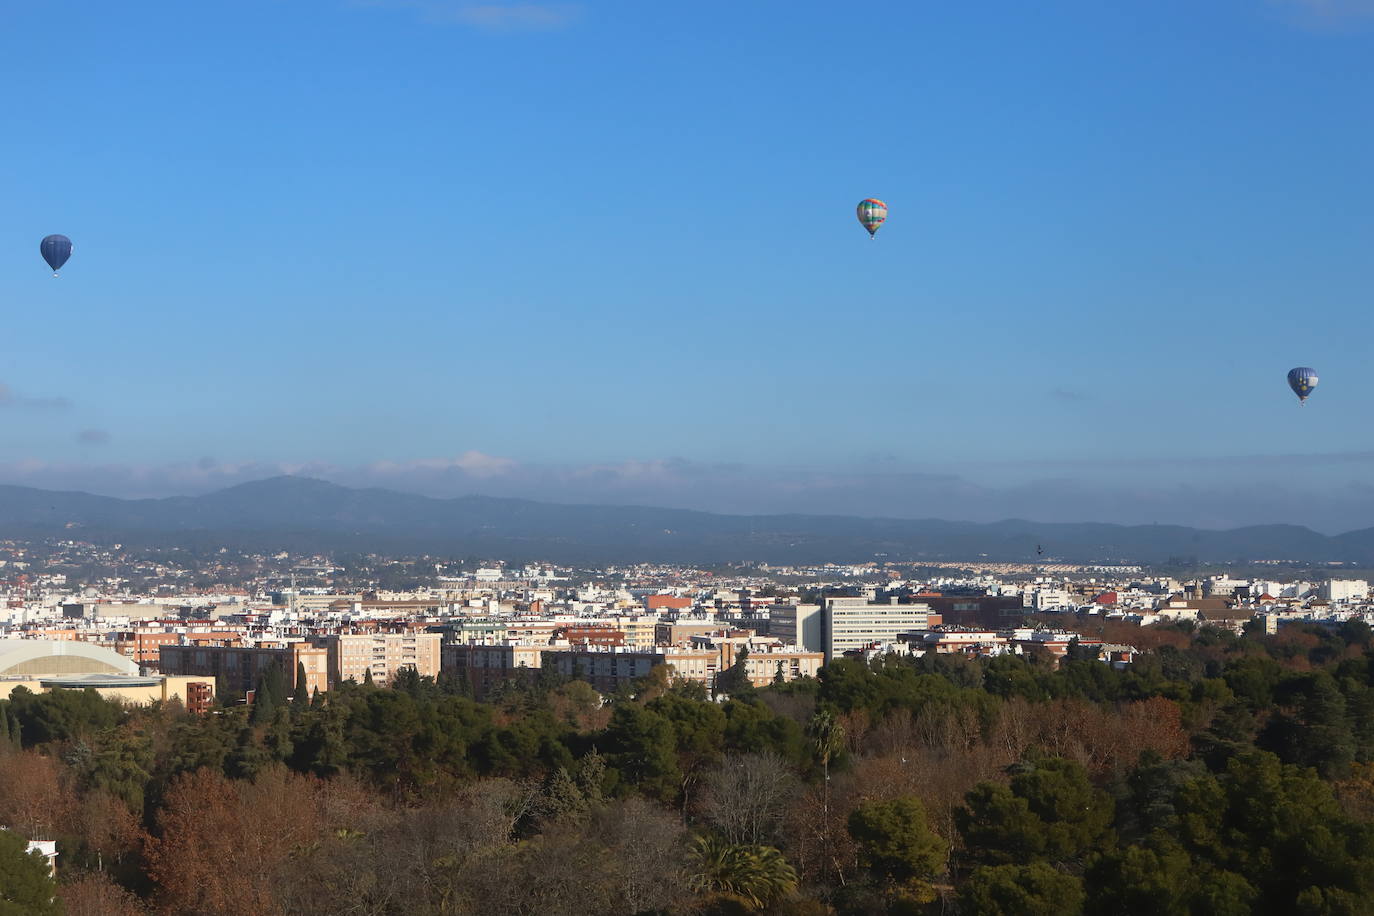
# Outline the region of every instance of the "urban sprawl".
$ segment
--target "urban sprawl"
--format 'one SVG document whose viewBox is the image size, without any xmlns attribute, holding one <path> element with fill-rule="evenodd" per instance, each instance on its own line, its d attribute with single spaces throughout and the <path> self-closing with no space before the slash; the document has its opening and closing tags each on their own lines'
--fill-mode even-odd
<svg viewBox="0 0 1374 916">
<path fill-rule="evenodd" d="M 1327 577 L 1291 580 L 1212 574 L 1189 579 L 1158 576 L 1133 566 L 875 563 L 790 567 L 749 564 L 719 570 L 650 565 L 581 569 L 543 564 L 506 565 L 496 561 L 237 553 L 225 548 L 196 555 L 183 550 L 142 551 L 73 541 L 0 542 L 0 699 L 21 685 L 35 692 L 80 688 L 136 703 L 174 700 L 202 713 L 214 703 L 250 703 L 265 671 L 280 671 L 289 690 L 323 694 L 349 680 L 385 685 L 404 671 L 455 683 L 481 700 L 507 683 L 547 675 L 583 679 L 607 695 L 665 665 L 670 678 L 696 682 L 718 697 L 728 694 L 726 672 L 733 670 L 757 686 L 814 676 L 832 659 L 945 654 L 979 657 L 1016 653 L 1055 665 L 1076 647 L 1115 667 L 1127 666 L 1150 643 L 1149 627 L 1165 621 L 1273 634 L 1289 621 L 1339 626 L 1352 619 L 1374 622 L 1368 581 Z"/>
</svg>

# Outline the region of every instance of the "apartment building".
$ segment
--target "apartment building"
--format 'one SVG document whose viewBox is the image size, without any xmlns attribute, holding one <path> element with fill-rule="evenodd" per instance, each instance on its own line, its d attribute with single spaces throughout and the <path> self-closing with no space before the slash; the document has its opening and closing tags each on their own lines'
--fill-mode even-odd
<svg viewBox="0 0 1374 916">
<path fill-rule="evenodd" d="M 106 637 L 106 645 L 140 665 L 156 666 L 160 658 L 160 650 L 162 646 L 179 644 L 181 636 L 178 632 L 160 631 L 145 631 L 136 630 L 113 632 Z"/>
<path fill-rule="evenodd" d="M 715 621 L 693 621 L 662 622 L 655 624 L 655 645 L 663 646 L 684 644 L 689 642 L 694 636 L 707 634 L 718 631 L 722 625 Z"/>
<path fill-rule="evenodd" d="M 310 644 L 328 651 L 329 686 L 335 687 L 348 679 L 364 682 L 370 673 L 372 682 L 379 685 L 387 684 L 403 668 L 412 668 L 422 676 L 437 678 L 440 672 L 440 635 L 407 631 L 402 633 L 335 634 L 309 637 Z"/>
<path fill-rule="evenodd" d="M 121 654 L 130 658 L 140 665 L 156 668 L 160 660 L 160 651 L 163 646 L 181 644 L 185 636 L 193 635 L 175 630 L 134 629 L 110 632 L 105 638 L 104 643 Z M 198 639 L 231 640 L 238 637 L 238 630 L 200 631 L 194 634 Z"/>
<path fill-rule="evenodd" d="M 656 666 L 667 664 L 672 666 L 676 677 L 698 682 L 709 688 L 719 670 L 720 653 L 715 649 L 697 650 L 669 647 L 641 649 L 614 647 L 610 649 L 554 649 L 545 651 L 542 665 L 566 677 L 581 677 L 602 693 L 609 693 L 637 678 L 647 675 Z"/>
<path fill-rule="evenodd" d="M 280 643 L 275 642 L 250 645 L 165 645 L 160 647 L 160 672 L 165 675 L 180 675 L 221 679 L 229 689 L 243 691 L 252 689 L 261 674 L 273 665 L 281 666 L 289 688 L 295 690 L 298 671 L 303 667 L 305 672 L 305 686 L 308 692 L 325 691 L 329 688 L 327 650 L 301 642 Z"/>
<path fill-rule="evenodd" d="M 479 643 L 488 644 L 497 644 L 505 641 L 508 637 L 508 626 L 505 621 L 483 618 L 463 618 L 431 627 L 429 631 L 439 633 L 446 643 L 459 644 Z"/>
<path fill-rule="evenodd" d="M 655 645 L 655 629 L 660 620 L 658 614 L 647 614 L 632 616 L 618 616 L 608 619 L 614 626 L 625 634 L 625 646 L 634 649 L 649 649 Z"/>
<path fill-rule="evenodd" d="M 801 677 L 816 677 L 824 662 L 824 654 L 820 652 L 810 652 L 794 647 L 775 647 L 759 651 L 751 650 L 745 661 L 746 673 L 754 686 L 765 686 L 773 682 L 780 673 L 784 681 L 791 681 Z"/>
<path fill-rule="evenodd" d="M 509 679 L 531 679 L 539 674 L 542 666 L 545 647 L 510 643 L 501 645 L 479 644 L 454 644 L 441 646 L 441 669 L 445 676 L 464 681 L 470 685 L 475 698 L 482 700 L 498 685 Z"/>
</svg>

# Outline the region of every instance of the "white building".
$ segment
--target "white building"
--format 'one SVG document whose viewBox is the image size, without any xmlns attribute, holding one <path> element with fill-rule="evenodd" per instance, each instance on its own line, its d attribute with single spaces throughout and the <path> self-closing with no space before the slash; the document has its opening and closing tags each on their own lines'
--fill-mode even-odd
<svg viewBox="0 0 1374 916">
<path fill-rule="evenodd" d="M 930 608 L 924 604 L 897 604 L 895 598 L 888 603 L 871 603 L 863 597 L 835 597 L 825 599 L 822 615 L 823 637 L 823 650 L 827 663 L 847 651 L 860 649 L 872 643 L 897 643 L 899 635 L 928 627 Z"/>
<path fill-rule="evenodd" d="M 1333 579 L 1322 583 L 1319 592 L 1321 597 L 1333 602 L 1343 602 L 1360 601 L 1366 598 L 1369 592 L 1369 583 L 1364 580 L 1341 580 Z"/>
</svg>

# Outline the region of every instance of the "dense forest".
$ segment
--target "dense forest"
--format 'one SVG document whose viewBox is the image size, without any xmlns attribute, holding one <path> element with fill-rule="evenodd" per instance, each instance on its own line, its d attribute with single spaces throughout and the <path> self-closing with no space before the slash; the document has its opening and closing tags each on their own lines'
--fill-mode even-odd
<svg viewBox="0 0 1374 916">
<path fill-rule="evenodd" d="M 388 688 L 354 683 L 325 695 L 290 694 L 279 671 L 259 684 L 258 701 L 193 716 L 178 707 L 126 709 L 88 692 L 16 693 L 0 709 L 0 825 L 0 912 L 100 916 L 143 914 L 740 914 L 744 913 L 1195 914 L 1374 914 L 1374 649 L 1369 628 L 1355 621 L 1338 630 L 1292 625 L 1269 637 L 1175 627 L 1136 631 L 1150 649 L 1120 671 L 1076 645 L 1060 666 L 1036 657 L 882 659 L 832 663 L 816 679 L 736 691 L 724 703 L 663 670 L 604 699 L 582 680 L 516 683 L 482 703 L 454 684 L 407 676 Z M 56 894 L 44 868 L 24 855 L 18 837 L 57 838 L 60 864 Z"/>
</svg>

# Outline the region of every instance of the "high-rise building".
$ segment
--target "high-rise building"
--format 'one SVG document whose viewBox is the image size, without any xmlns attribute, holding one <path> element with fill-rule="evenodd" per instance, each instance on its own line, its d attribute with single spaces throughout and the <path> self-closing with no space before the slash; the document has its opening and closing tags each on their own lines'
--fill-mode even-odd
<svg viewBox="0 0 1374 916">
<path fill-rule="evenodd" d="M 820 605 L 809 604 L 789 605 L 772 605 L 769 609 L 769 635 L 779 640 L 783 645 L 796 646 L 807 651 L 816 652 L 825 652 L 823 622 Z"/>
<path fill-rule="evenodd" d="M 930 616 L 930 607 L 924 604 L 897 604 L 895 598 L 886 603 L 873 603 L 863 597 L 833 597 L 825 599 L 822 615 L 824 654 L 827 663 L 851 650 L 857 650 L 873 644 L 896 643 L 901 634 L 927 627 Z"/>
<path fill-rule="evenodd" d="M 1365 599 L 1369 593 L 1369 583 L 1365 580 L 1342 580 L 1332 579 L 1321 584 L 1320 591 L 1321 597 L 1333 602 L 1346 602 Z"/>
</svg>

